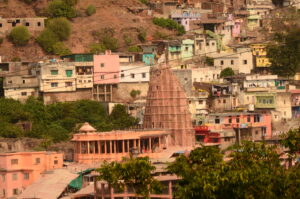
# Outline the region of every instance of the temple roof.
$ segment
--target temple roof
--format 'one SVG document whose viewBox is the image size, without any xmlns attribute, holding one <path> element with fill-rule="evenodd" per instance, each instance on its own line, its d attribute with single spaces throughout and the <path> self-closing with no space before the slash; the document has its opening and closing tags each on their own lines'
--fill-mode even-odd
<svg viewBox="0 0 300 199">
<path fill-rule="evenodd" d="M 85 122 L 79 130 L 79 131 L 90 132 L 96 131 L 96 129 L 91 126 L 88 122 Z"/>
</svg>

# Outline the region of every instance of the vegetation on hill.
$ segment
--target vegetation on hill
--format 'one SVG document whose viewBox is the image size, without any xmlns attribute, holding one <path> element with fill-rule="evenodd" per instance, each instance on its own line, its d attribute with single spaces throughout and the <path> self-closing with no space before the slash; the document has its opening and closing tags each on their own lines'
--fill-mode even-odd
<svg viewBox="0 0 300 199">
<path fill-rule="evenodd" d="M 89 5 L 86 9 L 85 11 L 86 15 L 90 16 L 96 13 L 96 9 L 94 5 Z"/>
<path fill-rule="evenodd" d="M 228 67 L 224 69 L 223 69 L 220 74 L 221 79 L 222 77 L 226 77 L 235 75 L 235 74 L 232 68 Z"/>
<path fill-rule="evenodd" d="M 182 35 L 185 34 L 185 30 L 183 26 L 179 24 L 175 21 L 171 19 L 159 18 L 155 18 L 157 17 L 153 18 L 153 20 L 152 20 L 154 24 L 164 28 L 166 28 L 170 30 L 174 30 L 178 32 L 177 33 L 178 35 Z"/>
<path fill-rule="evenodd" d="M 34 98 L 30 98 L 23 104 L 18 101 L 11 99 L 0 98 L 0 137 L 14 138 L 21 137 L 43 138 L 55 142 L 64 141 L 70 139 L 71 133 L 75 131 L 79 124 L 86 122 L 88 122 L 100 131 L 108 131 L 114 129 L 125 129 L 137 125 L 138 121 L 127 113 L 126 108 L 122 105 L 116 105 L 111 114 L 109 116 L 105 109 L 99 102 L 84 100 L 73 102 L 57 103 L 49 105 L 44 105 L 42 101 Z M 32 123 L 32 131 L 23 131 L 16 125 L 20 122 L 28 122 Z"/>
<path fill-rule="evenodd" d="M 23 46 L 27 44 L 31 37 L 31 35 L 28 30 L 27 27 L 23 26 L 16 26 L 18 27 L 14 27 L 9 35 L 9 37 L 15 45 L 19 46 Z"/>
<path fill-rule="evenodd" d="M 54 18 L 59 17 L 72 18 L 76 17 L 76 10 L 74 7 L 74 6 L 77 2 L 78 1 L 64 0 L 54 0 L 49 3 L 47 8 L 46 11 L 49 17 Z"/>
<path fill-rule="evenodd" d="M 99 31 L 92 32 L 95 39 L 95 40 L 99 41 L 95 44 L 92 44 L 91 48 L 90 46 L 90 52 L 99 52 L 97 51 L 103 52 L 106 50 L 117 51 L 117 50 L 119 47 L 119 43 L 118 39 L 114 37 L 115 33 L 115 31 L 113 28 L 105 27 L 107 28 L 103 28 Z"/>
</svg>

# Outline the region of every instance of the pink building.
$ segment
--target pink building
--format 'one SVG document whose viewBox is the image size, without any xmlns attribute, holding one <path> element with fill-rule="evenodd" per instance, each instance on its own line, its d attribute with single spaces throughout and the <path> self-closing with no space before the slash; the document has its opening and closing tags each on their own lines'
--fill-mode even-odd
<svg viewBox="0 0 300 199">
<path fill-rule="evenodd" d="M 244 140 L 259 140 L 268 139 L 272 137 L 271 119 L 271 114 L 267 113 L 263 113 L 259 112 L 260 113 L 250 112 L 228 112 L 224 113 L 217 113 L 209 115 L 209 123 L 208 125 L 211 130 L 216 131 L 222 131 L 230 129 L 235 129 L 237 141 Z"/>
<path fill-rule="evenodd" d="M 107 132 L 96 132 L 96 130 L 86 122 L 79 130 L 79 132 L 73 135 L 73 141 L 75 145 L 75 149 L 74 160 L 80 163 L 89 163 L 98 162 L 106 160 L 116 161 L 120 160 L 124 157 L 129 157 L 130 153 L 138 154 L 140 156 L 147 156 L 151 158 L 159 158 L 164 151 L 168 148 L 168 138 L 169 134 L 168 131 L 158 130 L 137 130 L 123 131 L 119 130 Z"/>
<path fill-rule="evenodd" d="M 15 197 L 21 193 L 25 188 L 40 178 L 43 172 L 54 169 L 58 168 L 62 168 L 63 164 L 63 154 L 54 152 L 27 152 L 5 153 L 0 153 L 0 198 L 6 198 Z"/>
<path fill-rule="evenodd" d="M 243 19 L 235 19 L 234 21 L 234 25 L 232 29 L 232 36 L 234 37 L 238 37 L 240 35 L 241 31 L 241 26 L 243 22 Z"/>
<path fill-rule="evenodd" d="M 94 55 L 94 84 L 117 84 L 119 83 L 119 79 L 120 65 L 119 55 L 115 54 L 112 54 L 110 50 L 106 50 L 105 54 L 98 55 Z"/>
</svg>

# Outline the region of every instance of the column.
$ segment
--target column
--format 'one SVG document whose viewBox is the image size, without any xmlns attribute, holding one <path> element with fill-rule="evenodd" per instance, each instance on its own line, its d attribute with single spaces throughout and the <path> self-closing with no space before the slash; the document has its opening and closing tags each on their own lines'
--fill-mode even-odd
<svg viewBox="0 0 300 199">
<path fill-rule="evenodd" d="M 169 192 L 169 198 L 172 199 L 172 181 L 169 181 L 169 186 L 168 184 Z"/>
<path fill-rule="evenodd" d="M 130 140 L 127 140 L 127 149 L 128 151 L 126 152 L 130 152 L 130 147 L 129 143 L 130 145 Z"/>
<path fill-rule="evenodd" d="M 104 140 L 104 153 L 107 154 L 107 147 L 106 140 Z"/>
<path fill-rule="evenodd" d="M 106 99 L 107 95 L 106 97 L 107 93 L 106 88 L 106 84 L 104 84 L 104 102 L 106 102 Z"/>
<path fill-rule="evenodd" d="M 89 155 L 90 151 L 90 145 L 88 140 L 87 142 L 87 152 Z"/>
<path fill-rule="evenodd" d="M 96 93 L 97 97 L 97 101 L 101 101 L 99 99 L 99 85 L 96 85 L 97 93 L 96 91 L 97 95 Z"/>
<path fill-rule="evenodd" d="M 80 145 L 82 145 L 81 141 L 77 142 L 79 143 L 79 149 L 78 153 L 81 154 L 82 154 L 82 146 Z"/>
<path fill-rule="evenodd" d="M 96 152 L 96 141 L 94 141 L 94 145 L 93 143 L 94 147 L 93 150 L 93 154 L 97 153 Z"/>
<path fill-rule="evenodd" d="M 140 150 L 141 145 L 141 141 L 142 140 L 138 139 L 138 151 L 141 152 L 141 148 Z"/>
<path fill-rule="evenodd" d="M 114 152 L 117 153 L 117 141 L 115 139 L 114 144 Z"/>
<path fill-rule="evenodd" d="M 100 141 L 97 141 L 98 149 L 98 153 L 101 154 L 101 148 Z"/>
<path fill-rule="evenodd" d="M 152 149 L 151 142 L 151 136 L 148 140 L 149 144 L 149 151 L 150 153 Z"/>
<path fill-rule="evenodd" d="M 162 147 L 161 146 L 161 137 L 159 135 L 158 140 L 158 150 L 160 151 Z"/>
<path fill-rule="evenodd" d="M 124 144 L 125 140 L 122 140 L 122 153 L 125 153 L 125 142 Z"/>
<path fill-rule="evenodd" d="M 113 99 L 113 91 L 112 84 L 110 84 L 110 101 L 114 100 Z"/>
</svg>

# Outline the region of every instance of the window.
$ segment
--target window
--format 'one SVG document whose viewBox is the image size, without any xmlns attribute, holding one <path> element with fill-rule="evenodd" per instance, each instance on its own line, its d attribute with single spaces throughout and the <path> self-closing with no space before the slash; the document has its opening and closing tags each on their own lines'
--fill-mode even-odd
<svg viewBox="0 0 300 199">
<path fill-rule="evenodd" d="M 249 114 L 247 117 L 247 122 L 251 122 L 251 116 Z"/>
<path fill-rule="evenodd" d="M 189 100 L 189 104 L 191 104 L 191 100 Z"/>
<path fill-rule="evenodd" d="M 209 42 L 206 42 L 206 46 L 209 46 Z"/>
<path fill-rule="evenodd" d="M 114 76 L 114 79 L 118 78 L 117 77 L 116 73 Z"/>
<path fill-rule="evenodd" d="M 54 82 L 55 83 L 51 83 L 51 87 L 58 87 L 58 83 Z"/>
<path fill-rule="evenodd" d="M 221 65 L 224 65 L 224 61 L 222 59 L 220 62 Z"/>
<path fill-rule="evenodd" d="M 199 104 L 203 104 L 203 100 L 199 100 L 198 102 Z"/>
<path fill-rule="evenodd" d="M 2 27 L 2 23 L 0 23 L 0 27 Z"/>
<path fill-rule="evenodd" d="M 21 92 L 21 96 L 27 96 L 27 92 Z"/>
<path fill-rule="evenodd" d="M 11 159 L 11 165 L 13 165 L 18 164 L 18 159 Z"/>
<path fill-rule="evenodd" d="M 10 80 L 9 79 L 8 84 L 12 84 L 12 80 Z"/>
<path fill-rule="evenodd" d="M 67 87 L 72 86 L 72 82 L 65 82 L 65 86 Z"/>
<path fill-rule="evenodd" d="M 23 85 L 25 82 L 25 80 L 23 80 Z"/>
<path fill-rule="evenodd" d="M 28 22 L 25 23 L 26 26 L 30 26 L 30 23 Z"/>
<path fill-rule="evenodd" d="M 260 122 L 260 118 L 259 115 L 254 115 L 254 122 Z"/>
<path fill-rule="evenodd" d="M 37 26 L 41 26 L 41 22 L 37 22 Z"/>
<path fill-rule="evenodd" d="M 66 71 L 66 76 L 68 77 L 72 77 L 72 72 L 74 71 L 70 70 L 66 70 L 65 73 Z"/>
<path fill-rule="evenodd" d="M 224 140 L 225 142 L 230 141 L 230 138 L 229 137 L 225 137 Z"/>
<path fill-rule="evenodd" d="M 247 60 L 243 60 L 243 64 L 247 64 Z"/>
<path fill-rule="evenodd" d="M 185 51 L 188 51 L 190 49 L 187 47 L 185 47 Z"/>
<path fill-rule="evenodd" d="M 104 63 L 100 63 L 100 67 L 105 67 L 105 64 Z"/>
<path fill-rule="evenodd" d="M 58 160 L 54 160 L 54 164 L 57 165 L 58 164 Z"/>
<path fill-rule="evenodd" d="M 223 103 L 226 103 L 226 99 L 223 99 Z"/>
<path fill-rule="evenodd" d="M 25 173 L 23 174 L 24 180 L 29 180 L 29 173 Z"/>
<path fill-rule="evenodd" d="M 17 173 L 13 173 L 12 176 L 12 180 L 15 181 L 19 178 L 18 177 Z"/>
<path fill-rule="evenodd" d="M 142 73 L 142 78 L 146 78 L 146 73 Z"/>
<path fill-rule="evenodd" d="M 236 118 L 236 123 L 239 123 L 240 121 L 240 117 L 238 115 Z"/>
<path fill-rule="evenodd" d="M 217 116 L 216 115 L 215 122 L 217 124 L 221 123 L 220 122 L 220 118 Z"/>
<path fill-rule="evenodd" d="M 122 78 L 124 78 L 124 74 L 122 72 L 121 77 Z"/>
<path fill-rule="evenodd" d="M 58 70 L 51 70 L 51 75 L 58 75 Z"/>
<path fill-rule="evenodd" d="M 232 123 L 232 117 L 230 116 L 228 120 L 228 123 Z"/>
<path fill-rule="evenodd" d="M 234 60 L 231 60 L 231 65 L 234 65 Z"/>
<path fill-rule="evenodd" d="M 257 129 L 255 132 L 256 135 L 259 135 L 257 134 L 259 133 Z"/>
<path fill-rule="evenodd" d="M 18 195 L 18 189 L 13 189 L 13 195 Z"/>
<path fill-rule="evenodd" d="M 40 158 L 36 158 L 35 160 L 35 164 L 40 164 Z"/>
<path fill-rule="evenodd" d="M 103 78 L 106 76 L 102 75 L 100 77 L 101 79 L 105 79 Z"/>
<path fill-rule="evenodd" d="M 133 78 L 135 78 L 135 74 L 131 73 L 131 78 L 135 79 Z"/>
</svg>

